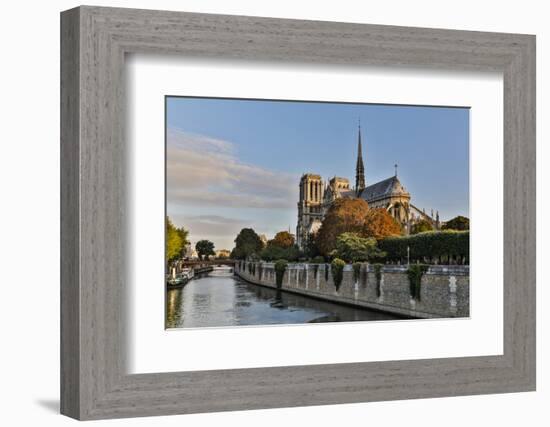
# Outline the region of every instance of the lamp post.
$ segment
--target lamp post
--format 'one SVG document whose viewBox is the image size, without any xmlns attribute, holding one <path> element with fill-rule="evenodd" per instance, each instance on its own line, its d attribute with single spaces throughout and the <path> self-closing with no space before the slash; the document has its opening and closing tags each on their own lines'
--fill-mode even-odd
<svg viewBox="0 0 550 427">
<path fill-rule="evenodd" d="M 410 248 L 411 247 L 407 246 L 407 266 L 409 266 L 410 262 Z"/>
</svg>

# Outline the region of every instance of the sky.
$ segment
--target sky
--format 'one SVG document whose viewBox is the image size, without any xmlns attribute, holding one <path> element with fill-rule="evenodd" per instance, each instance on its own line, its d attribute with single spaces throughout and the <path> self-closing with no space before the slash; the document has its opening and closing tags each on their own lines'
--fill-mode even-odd
<svg viewBox="0 0 550 427">
<path fill-rule="evenodd" d="M 304 173 L 318 173 L 326 180 L 334 176 L 348 177 L 354 186 L 359 119 L 361 124 L 363 157 L 367 186 L 394 175 L 396 163 L 399 179 L 411 196 L 411 204 L 428 212 L 438 210 L 443 221 L 458 215 L 469 216 L 469 109 L 464 108 L 309 102 L 166 97 L 166 120 L 167 214 L 177 226 L 189 229 L 192 245 L 203 238 L 213 241 L 217 249 L 233 249 L 235 236 L 243 227 L 250 227 L 271 239 L 276 232 L 290 229 L 293 234 L 296 227 L 299 178 Z"/>
</svg>

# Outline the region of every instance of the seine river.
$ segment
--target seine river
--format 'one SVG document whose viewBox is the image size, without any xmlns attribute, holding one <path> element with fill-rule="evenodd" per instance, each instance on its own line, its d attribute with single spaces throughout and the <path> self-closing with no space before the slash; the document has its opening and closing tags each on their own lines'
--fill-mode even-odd
<svg viewBox="0 0 550 427">
<path fill-rule="evenodd" d="M 395 316 L 366 309 L 355 308 L 279 291 L 251 284 L 231 275 L 223 276 L 206 276 L 192 280 L 183 288 L 167 290 L 167 328 L 219 327 L 224 326 L 282 324 L 300 324 L 314 322 L 365 321 L 398 319 Z"/>
</svg>

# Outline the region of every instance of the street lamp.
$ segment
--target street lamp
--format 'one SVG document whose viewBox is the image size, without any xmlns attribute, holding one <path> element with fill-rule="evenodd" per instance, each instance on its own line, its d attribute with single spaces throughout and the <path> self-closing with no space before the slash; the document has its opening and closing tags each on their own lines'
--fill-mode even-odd
<svg viewBox="0 0 550 427">
<path fill-rule="evenodd" d="M 407 266 L 409 266 L 410 262 L 410 248 L 411 247 L 407 246 Z"/>
</svg>

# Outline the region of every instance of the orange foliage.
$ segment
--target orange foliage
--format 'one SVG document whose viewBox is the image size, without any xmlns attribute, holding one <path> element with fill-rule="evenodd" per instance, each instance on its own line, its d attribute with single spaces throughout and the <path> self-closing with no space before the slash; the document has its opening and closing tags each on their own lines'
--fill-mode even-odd
<svg viewBox="0 0 550 427">
<path fill-rule="evenodd" d="M 293 246 L 294 246 L 295 241 L 293 235 L 291 234 L 287 231 L 280 231 L 273 237 L 275 238 L 271 240 L 267 243 L 283 248 L 289 248 Z"/>
<path fill-rule="evenodd" d="M 386 237 L 393 236 L 397 236 L 401 234 L 401 228 L 397 221 L 388 213 L 386 209 L 380 208 L 376 208 L 374 209 L 370 209 L 366 216 L 363 231 L 364 237 L 374 237 L 376 240 L 380 240 Z"/>
<path fill-rule="evenodd" d="M 321 227 L 316 238 L 316 243 L 319 250 L 323 255 L 328 256 L 332 250 L 336 248 L 336 240 L 339 235 L 345 232 L 354 232 L 362 236 L 366 217 L 369 211 L 368 205 L 366 201 L 362 199 L 352 199 L 342 198 L 335 201 L 329 209 L 324 219 Z"/>
</svg>

